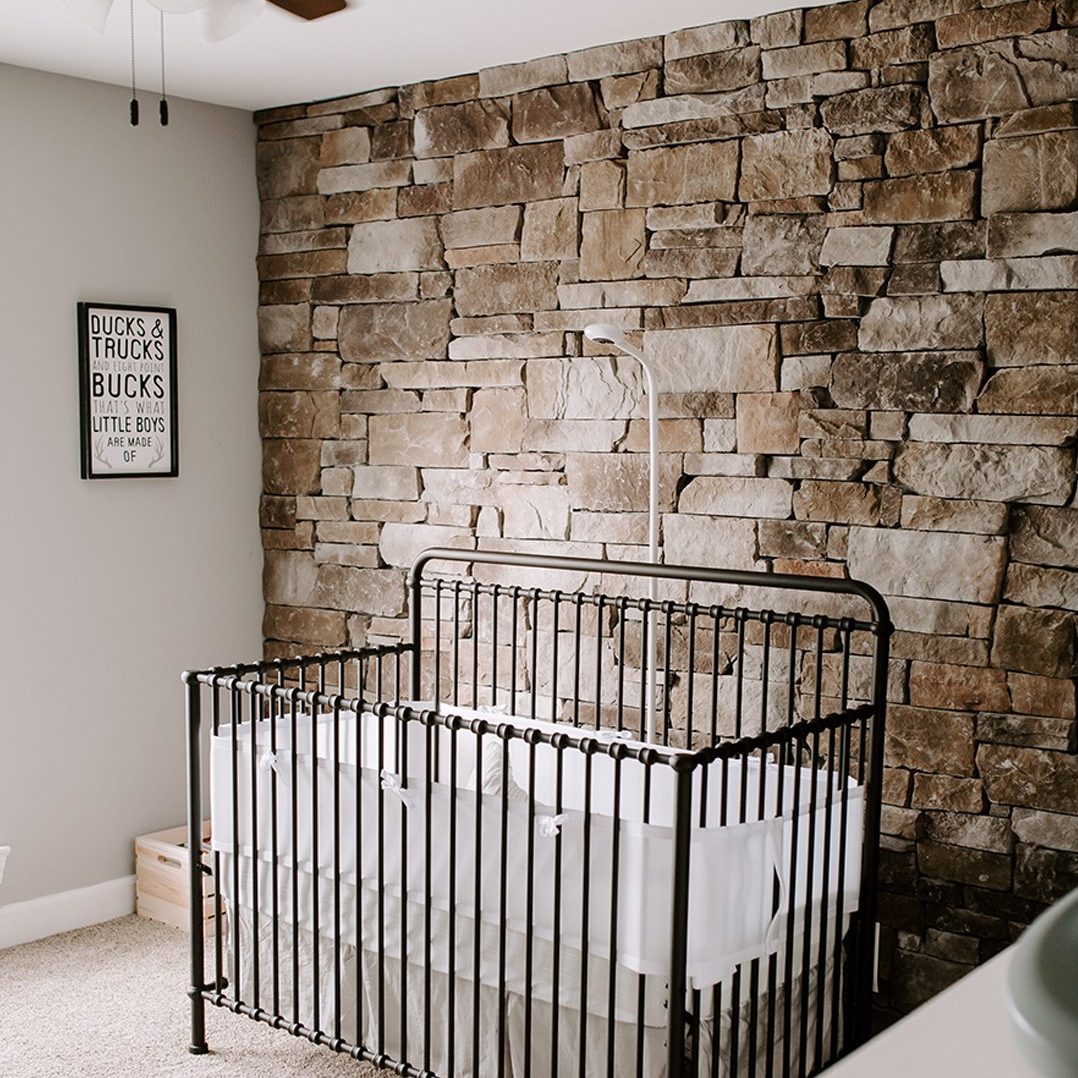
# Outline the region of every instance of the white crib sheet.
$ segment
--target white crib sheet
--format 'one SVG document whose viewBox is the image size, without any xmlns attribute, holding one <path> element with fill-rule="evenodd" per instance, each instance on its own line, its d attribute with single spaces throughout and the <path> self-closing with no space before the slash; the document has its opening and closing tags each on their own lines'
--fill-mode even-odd
<svg viewBox="0 0 1078 1078">
<path fill-rule="evenodd" d="M 450 785 L 450 734 L 445 728 L 406 723 L 407 738 L 396 741 L 397 719 L 341 713 L 335 736 L 332 716 L 297 718 L 294 755 L 290 720 L 256 724 L 253 767 L 250 723 L 238 728 L 235 749 L 238 828 L 232 832 L 232 730 L 226 726 L 211 740 L 211 790 L 214 850 L 248 859 L 270 862 L 273 820 L 271 795 L 276 777 L 279 871 L 277 900 L 281 918 L 291 919 L 292 783 L 297 800 L 296 858 L 301 878 L 331 880 L 337 870 L 348 891 L 408 896 L 408 909 L 424 907 L 427 875 L 426 828 L 429 814 L 431 833 L 429 873 L 432 912 L 454 910 L 460 924 L 480 921 L 528 939 L 555 940 L 554 878 L 561 878 L 560 945 L 604 959 L 610 958 L 615 840 L 617 836 L 616 964 L 634 973 L 665 975 L 670 969 L 670 912 L 672 901 L 674 773 L 665 765 L 652 766 L 649 820 L 642 822 L 645 765 L 623 759 L 615 825 L 615 762 L 608 756 L 538 745 L 533 748 L 520 739 L 509 741 L 510 772 L 516 785 L 535 794 L 534 815 L 527 800 L 507 799 L 504 872 L 509 885 L 501 924 L 502 795 L 474 792 L 477 737 L 465 729 L 456 733 L 456 787 Z M 843 923 L 857 907 L 862 831 L 862 789 L 851 782 L 844 788 L 808 768 L 731 761 L 725 768 L 726 806 L 720 803 L 722 763 L 713 764 L 705 823 L 691 829 L 687 973 L 694 988 L 720 983 L 738 962 L 772 953 L 785 939 L 789 909 L 799 932 L 808 914 L 817 935 L 824 912 L 832 939 L 840 909 Z M 458 708 L 442 708 L 464 716 L 564 732 L 575 738 L 595 737 L 594 732 Z M 357 919 L 354 897 L 341 934 L 351 945 L 372 937 L 367 901 Z M 300 899 L 299 922 L 310 928 L 317 908 L 320 930 L 329 934 L 325 900 L 333 888 L 322 884 L 318 904 Z M 272 876 L 259 872 L 259 906 L 265 912 L 274 898 Z M 240 879 L 240 906 L 252 906 L 254 886 Z M 585 767 L 591 767 L 590 819 L 585 810 Z M 534 887 L 530 920 L 526 900 L 529 863 Z M 562 804 L 555 810 L 559 754 L 561 758 Z M 744 799 L 747 822 L 719 825 L 722 815 L 737 821 Z M 560 873 L 556 873 L 554 832 L 561 836 Z M 781 912 L 772 916 L 776 880 L 782 895 Z M 380 869 L 378 854 L 379 819 L 385 839 Z M 340 805 L 340 834 L 334 830 L 334 800 Z M 843 832 L 846 855 L 841 865 L 836 853 Z M 501 739 L 487 734 L 483 743 L 501 749 Z M 590 872 L 584 873 L 585 842 L 590 850 Z M 456 848 L 450 845 L 450 820 L 455 820 Z M 822 850 L 832 849 L 825 875 Z M 693 819 L 699 820 L 699 781 Z M 422 940 L 422 921 L 410 935 Z M 476 910 L 477 859 L 480 897 Z"/>
</svg>

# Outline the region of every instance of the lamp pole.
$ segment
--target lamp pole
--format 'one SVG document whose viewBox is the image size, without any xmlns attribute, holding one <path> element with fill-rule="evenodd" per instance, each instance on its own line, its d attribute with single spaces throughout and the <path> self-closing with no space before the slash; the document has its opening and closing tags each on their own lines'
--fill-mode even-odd
<svg viewBox="0 0 1078 1078">
<path fill-rule="evenodd" d="M 648 495 L 648 544 L 649 562 L 658 565 L 658 515 L 659 447 L 657 381 L 653 370 L 644 353 L 630 345 L 621 330 L 611 325 L 593 324 L 584 329 L 585 337 L 595 342 L 609 344 L 638 361 L 644 373 L 648 408 L 648 460 L 649 472 Z M 656 614 L 658 579 L 650 576 L 648 587 L 647 635 L 648 639 L 645 676 L 647 686 L 646 741 L 650 743 L 656 741 L 657 727 L 655 682 L 658 668 L 657 657 Z"/>
</svg>

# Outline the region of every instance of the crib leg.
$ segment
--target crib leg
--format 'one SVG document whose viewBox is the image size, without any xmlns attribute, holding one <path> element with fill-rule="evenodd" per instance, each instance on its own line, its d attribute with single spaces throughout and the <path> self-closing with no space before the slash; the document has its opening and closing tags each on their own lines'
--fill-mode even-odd
<svg viewBox="0 0 1078 1078">
<path fill-rule="evenodd" d="M 205 1054 L 209 1051 L 205 1036 L 205 1001 L 201 994 L 205 984 L 203 903 L 200 713 L 200 686 L 195 674 L 185 674 L 184 679 L 187 689 L 187 749 L 188 801 L 187 826 L 189 873 L 190 988 L 189 993 L 191 1004 L 191 1038 L 188 1051 L 193 1054 Z"/>
</svg>

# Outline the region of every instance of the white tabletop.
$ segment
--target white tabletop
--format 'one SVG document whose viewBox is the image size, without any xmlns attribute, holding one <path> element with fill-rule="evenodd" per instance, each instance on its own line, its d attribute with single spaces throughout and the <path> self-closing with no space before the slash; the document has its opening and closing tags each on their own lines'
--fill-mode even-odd
<svg viewBox="0 0 1078 1078">
<path fill-rule="evenodd" d="M 827 1078 L 932 1078 L 939 1076 L 950 1078 L 1001 1076 L 1008 1078 L 1041 1078 L 1019 1054 L 1006 1007 L 1004 984 L 1012 953 L 1008 949 L 885 1031 L 850 1056 L 826 1071 Z"/>
</svg>

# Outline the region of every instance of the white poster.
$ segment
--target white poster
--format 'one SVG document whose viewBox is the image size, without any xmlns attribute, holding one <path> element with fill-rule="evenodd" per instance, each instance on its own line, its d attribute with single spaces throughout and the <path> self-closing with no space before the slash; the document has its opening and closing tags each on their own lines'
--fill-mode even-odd
<svg viewBox="0 0 1078 1078">
<path fill-rule="evenodd" d="M 174 476 L 178 475 L 176 405 L 176 314 L 174 309 L 91 303 L 78 303 L 83 478 Z"/>
</svg>

